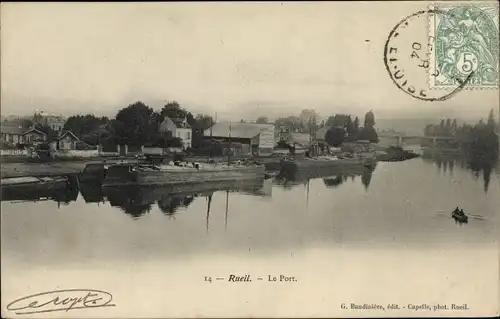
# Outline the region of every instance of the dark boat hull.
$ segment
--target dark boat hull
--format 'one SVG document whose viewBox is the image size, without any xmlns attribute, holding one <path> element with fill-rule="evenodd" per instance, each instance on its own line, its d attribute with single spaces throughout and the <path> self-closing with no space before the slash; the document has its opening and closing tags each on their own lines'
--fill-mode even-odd
<svg viewBox="0 0 500 319">
<path fill-rule="evenodd" d="M 130 170 L 131 166 L 122 165 L 114 167 L 112 165 L 108 170 L 105 178 L 103 182 L 103 187 L 124 186 L 143 186 L 166 185 L 193 185 L 203 183 L 234 182 L 259 179 L 264 179 L 265 169 L 263 166 L 248 167 L 230 167 L 222 169 L 206 169 L 200 170 L 192 169 L 180 170 L 142 169 Z"/>
<path fill-rule="evenodd" d="M 60 192 L 65 192 L 69 184 L 68 179 L 64 178 L 57 178 L 45 181 L 41 181 L 37 183 L 24 183 L 8 185 L 1 184 L 1 201 L 24 200 L 36 200 L 40 198 L 50 198 L 57 197 Z"/>
</svg>

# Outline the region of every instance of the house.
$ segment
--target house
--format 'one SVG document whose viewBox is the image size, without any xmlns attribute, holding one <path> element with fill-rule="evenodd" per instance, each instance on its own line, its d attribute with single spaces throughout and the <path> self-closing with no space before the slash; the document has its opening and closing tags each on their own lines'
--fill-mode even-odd
<svg viewBox="0 0 500 319">
<path fill-rule="evenodd" d="M 53 147 L 54 149 L 63 150 L 75 150 L 76 148 L 77 143 L 81 142 L 79 138 L 73 133 L 70 131 L 65 131 L 61 133 L 62 134 L 58 137 L 57 141 L 53 142 Z"/>
<path fill-rule="evenodd" d="M 6 142 L 13 144 L 23 144 L 23 134 L 27 130 L 21 127 L 10 127 L 2 125 L 1 128 L 1 138 Z"/>
<path fill-rule="evenodd" d="M 204 131 L 204 139 L 214 139 L 219 141 L 239 143 L 241 144 L 241 152 L 249 154 L 253 153 L 262 156 L 268 156 L 272 155 L 274 146 L 276 145 L 275 136 L 274 124 L 262 124 L 238 122 L 233 123 L 227 122 L 221 122 Z"/>
<path fill-rule="evenodd" d="M 184 149 L 190 148 L 192 144 L 192 130 L 191 126 L 187 123 L 187 118 L 179 119 L 175 118 L 165 117 L 165 119 L 160 123 L 159 128 L 159 133 L 166 138 L 176 137 L 181 139 L 183 144 Z"/>
<path fill-rule="evenodd" d="M 12 126 L 12 127 L 1 125 L 1 136 L 2 140 L 12 144 L 32 144 L 39 141 L 46 141 L 47 137 L 45 133 L 38 130 L 34 128 L 27 129 L 17 126 Z"/>
<path fill-rule="evenodd" d="M 287 143 L 290 143 L 292 140 L 292 134 L 289 127 L 284 126 L 280 126 L 276 131 L 275 137 L 276 143 L 283 141 Z"/>
<path fill-rule="evenodd" d="M 38 124 L 50 127 L 54 131 L 58 132 L 62 131 L 63 128 L 66 121 L 66 118 L 61 115 L 59 115 L 47 113 L 43 111 L 40 112 L 36 111 L 33 117 L 33 121 Z"/>
<path fill-rule="evenodd" d="M 38 142 L 46 141 L 47 139 L 47 134 L 33 127 L 24 132 L 23 136 L 24 144 L 35 144 Z"/>
</svg>

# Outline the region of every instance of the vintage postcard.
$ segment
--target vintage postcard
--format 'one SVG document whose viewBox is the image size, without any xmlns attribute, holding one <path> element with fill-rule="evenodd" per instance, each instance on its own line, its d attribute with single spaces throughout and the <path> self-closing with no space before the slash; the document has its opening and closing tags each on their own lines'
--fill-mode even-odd
<svg viewBox="0 0 500 319">
<path fill-rule="evenodd" d="M 1 318 L 146 318 L 417 317 L 490 317 L 500 315 L 500 187 L 499 6 L 497 1 L 364 1 L 324 2 L 1 3 Z"/>
</svg>

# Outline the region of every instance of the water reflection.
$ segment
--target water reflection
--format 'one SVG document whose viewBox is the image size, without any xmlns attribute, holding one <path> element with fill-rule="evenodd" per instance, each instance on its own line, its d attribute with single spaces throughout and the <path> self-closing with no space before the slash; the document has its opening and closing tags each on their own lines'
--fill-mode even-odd
<svg viewBox="0 0 500 319">
<path fill-rule="evenodd" d="M 437 160 L 430 158 L 427 163 L 418 158 L 409 161 L 394 163 L 380 163 L 375 170 L 330 171 L 317 175 L 301 172 L 302 179 L 290 180 L 260 181 L 254 185 L 206 185 L 173 188 L 163 187 L 133 188 L 103 188 L 95 184 L 83 183 L 79 184 L 81 196 L 72 204 L 76 196 L 69 188 L 60 194 L 52 196 L 53 200 L 69 201 L 71 206 L 58 209 L 51 203 L 23 203 L 17 206 L 2 202 L 2 216 L 7 226 L 1 230 L 7 234 L 4 247 L 33 261 L 40 259 L 55 263 L 56 257 L 65 258 L 71 253 L 76 260 L 83 254 L 93 258 L 134 258 L 161 258 L 199 252 L 248 251 L 266 253 L 279 250 L 322 245 L 343 244 L 364 245 L 368 242 L 379 243 L 455 243 L 467 245 L 483 240 L 496 240 L 498 231 L 498 197 L 485 195 L 482 184 L 475 182 L 468 167 L 462 170 L 458 161 L 448 161 L 445 177 L 441 158 L 441 173 L 436 173 Z M 470 217 L 469 223 L 460 228 L 456 227 L 450 211 L 457 206 L 463 208 L 467 215 L 477 214 L 482 220 Z M 498 193 L 499 186 L 492 176 L 489 186 L 490 193 Z M 82 247 L 67 246 L 68 241 L 77 241 Z M 289 189 L 283 189 L 282 183 L 288 183 Z M 452 169 L 454 177 L 448 178 Z"/>
<path fill-rule="evenodd" d="M 459 152 L 445 152 L 438 149 L 434 149 L 430 150 L 425 150 L 423 153 L 422 159 L 426 162 L 435 164 L 440 174 L 453 176 L 453 172 L 456 165 L 462 169 L 469 170 L 474 177 L 478 180 L 482 175 L 483 183 L 483 188 L 485 193 L 488 192 L 491 179 L 491 175 L 493 171 L 499 171 L 499 161 L 493 158 L 488 158 L 471 154 L 466 155 Z"/>
<path fill-rule="evenodd" d="M 238 185 L 231 185 L 216 183 L 205 183 L 201 185 L 168 186 L 148 187 L 124 187 L 104 188 L 103 193 L 104 197 L 110 202 L 111 206 L 119 207 L 122 211 L 136 219 L 151 211 L 152 206 L 156 204 L 161 212 L 166 216 L 173 218 L 175 214 L 184 209 L 188 208 L 196 198 L 201 197 L 211 198 L 212 194 L 217 191 L 236 192 L 240 192 L 251 195 L 260 196 L 259 190 L 263 187 L 263 181 L 251 181 L 245 183 L 243 182 Z"/>
<path fill-rule="evenodd" d="M 300 185 L 308 185 L 310 180 L 318 178 L 322 178 L 324 185 L 329 188 L 336 188 L 348 181 L 349 179 L 354 183 L 357 176 L 361 176 L 361 180 L 366 190 L 368 190 L 372 176 L 377 166 L 377 164 L 370 168 L 361 166 L 342 168 L 333 168 L 320 171 L 298 171 L 291 173 L 289 172 L 285 175 L 278 176 L 275 181 L 275 184 L 281 185 L 286 189 L 290 189 L 295 186 Z"/>
<path fill-rule="evenodd" d="M 40 187 L 40 185 L 26 186 L 22 188 L 12 187 L 2 187 L 2 194 L 1 201 L 54 201 L 58 203 L 58 207 L 61 205 L 67 205 L 71 202 L 76 201 L 78 197 L 79 191 L 78 181 L 76 176 L 67 176 L 52 184 L 50 183 L 46 186 Z"/>
<path fill-rule="evenodd" d="M 168 196 L 164 196 L 162 199 L 158 200 L 157 204 L 162 213 L 168 216 L 172 216 L 181 208 L 187 208 L 193 201 L 196 195 L 194 196 L 173 196 L 175 197 Z"/>
<path fill-rule="evenodd" d="M 104 203 L 105 201 L 104 196 L 101 185 L 100 183 L 96 183 L 88 182 L 84 183 L 80 182 L 79 184 L 82 197 L 86 203 Z"/>
</svg>

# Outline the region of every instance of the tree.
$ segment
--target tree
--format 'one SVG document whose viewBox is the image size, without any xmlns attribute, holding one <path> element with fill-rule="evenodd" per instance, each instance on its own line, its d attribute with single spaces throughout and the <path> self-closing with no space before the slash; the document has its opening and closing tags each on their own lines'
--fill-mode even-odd
<svg viewBox="0 0 500 319">
<path fill-rule="evenodd" d="M 369 128 L 365 127 L 361 129 L 361 130 L 358 137 L 359 140 L 367 140 L 371 142 L 372 143 L 376 143 L 379 141 L 377 132 L 376 132 L 375 128 Z"/>
<path fill-rule="evenodd" d="M 346 129 L 349 137 L 350 136 L 354 136 L 356 133 L 354 123 L 352 120 L 350 114 L 347 118 Z"/>
<path fill-rule="evenodd" d="M 192 146 L 196 148 L 200 148 L 203 147 L 203 141 L 204 131 L 210 128 L 214 123 L 214 121 L 212 117 L 208 115 L 202 114 L 198 114 L 195 118 L 195 123 L 192 127 Z"/>
<path fill-rule="evenodd" d="M 24 118 L 19 120 L 19 124 L 22 128 L 27 129 L 31 128 L 32 127 L 34 123 L 33 121 L 29 119 Z"/>
<path fill-rule="evenodd" d="M 318 115 L 315 110 L 311 109 L 303 109 L 300 114 L 299 118 L 301 123 L 301 129 L 310 130 L 312 125 L 316 123 L 318 119 Z"/>
<path fill-rule="evenodd" d="M 93 137 L 88 137 L 89 135 L 96 136 L 102 125 L 106 125 L 109 123 L 109 119 L 106 117 L 96 117 L 92 114 L 88 114 L 84 115 L 78 115 L 70 116 L 66 121 L 63 128 L 64 130 L 68 130 L 75 134 L 78 137 L 82 139 L 93 139 Z"/>
<path fill-rule="evenodd" d="M 167 116 L 171 118 L 183 118 L 188 115 L 187 114 L 186 110 L 183 109 L 177 101 L 170 101 L 165 104 L 161 110 L 160 113 L 163 117 Z"/>
<path fill-rule="evenodd" d="M 58 136 L 59 136 L 58 132 L 54 130 L 50 127 L 47 125 L 35 124 L 35 129 L 40 130 L 38 131 L 44 132 L 47 136 L 47 141 L 49 142 L 57 140 Z"/>
<path fill-rule="evenodd" d="M 208 115 L 204 114 L 197 114 L 195 118 L 195 126 L 203 130 L 209 129 L 214 123 L 214 121 L 212 117 Z"/>
<path fill-rule="evenodd" d="M 181 107 L 179 103 L 175 101 L 171 101 L 164 105 L 164 106 L 160 112 L 161 117 L 163 118 L 167 116 L 171 118 L 176 118 L 181 119 L 186 118 L 189 125 L 193 127 L 195 124 L 195 120 L 193 115 L 185 109 Z"/>
<path fill-rule="evenodd" d="M 257 124 L 267 124 L 268 122 L 268 118 L 264 116 L 260 116 L 256 121 Z"/>
<path fill-rule="evenodd" d="M 494 112 L 493 109 L 491 109 L 488 116 L 487 123 L 487 127 L 492 130 L 496 129 L 495 128 Z"/>
<path fill-rule="evenodd" d="M 158 124 L 159 116 L 149 107 L 142 102 L 139 101 L 119 111 L 114 122 L 112 122 L 113 131 L 118 142 L 124 144 L 138 146 L 145 144 L 148 141 L 154 139 L 154 137 L 158 135 Z"/>
<path fill-rule="evenodd" d="M 364 127 L 370 129 L 370 128 L 374 128 L 375 124 L 375 118 L 374 114 L 371 110 L 365 114 L 365 118 Z"/>
<path fill-rule="evenodd" d="M 451 131 L 453 135 L 456 133 L 458 128 L 457 121 L 458 120 L 454 119 L 451 125 Z"/>
<path fill-rule="evenodd" d="M 335 147 L 339 147 L 344 141 L 345 136 L 345 132 L 343 128 L 336 127 L 332 127 L 326 132 L 325 137 L 325 141 L 331 146 Z"/>
<path fill-rule="evenodd" d="M 426 125 L 426 126 L 424 130 L 424 136 L 434 136 L 434 126 L 433 124 L 430 124 Z"/>
<path fill-rule="evenodd" d="M 354 121 L 354 129 L 356 133 L 356 135 L 359 131 L 359 119 L 356 115 L 356 117 Z"/>
<path fill-rule="evenodd" d="M 301 121 L 299 117 L 295 116 L 288 116 L 290 117 L 278 118 L 275 122 L 275 127 L 278 128 L 285 127 L 290 129 L 290 131 L 295 132 L 300 130 L 304 128 Z"/>
</svg>

